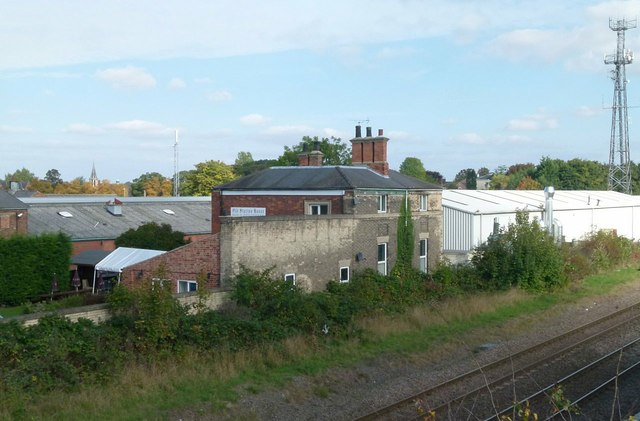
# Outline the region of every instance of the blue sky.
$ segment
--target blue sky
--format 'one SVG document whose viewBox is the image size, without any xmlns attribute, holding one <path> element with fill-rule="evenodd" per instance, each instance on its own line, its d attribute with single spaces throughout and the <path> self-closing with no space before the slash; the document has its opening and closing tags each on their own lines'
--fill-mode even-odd
<svg viewBox="0 0 640 421">
<path fill-rule="evenodd" d="M 66 2 L 3 0 L 0 33 L 0 177 L 24 167 L 41 177 L 51 168 L 59 169 L 64 180 L 89 176 L 94 161 L 99 179 L 129 181 L 148 171 L 172 177 L 174 133 L 179 130 L 179 170 L 188 170 L 201 161 L 220 160 L 232 165 L 239 151 L 251 152 L 254 159 L 275 158 L 306 135 L 352 139 L 357 122 L 386 130 L 390 166 L 396 170 L 407 156 L 420 158 L 427 169 L 438 171 L 451 180 L 460 169 L 539 162 L 541 156 L 608 162 L 613 84 L 602 56 L 615 52 L 616 34 L 608 28 L 609 18 L 635 19 L 640 11 L 640 1 L 391 0 L 313 1 L 292 0 L 71 1 Z M 640 63 L 627 66 L 629 106 L 640 106 Z M 636 109 L 629 108 L 631 160 L 640 161 L 640 130 L 633 125 Z M 640 52 L 639 28 L 626 31 L 626 47 Z"/>
</svg>

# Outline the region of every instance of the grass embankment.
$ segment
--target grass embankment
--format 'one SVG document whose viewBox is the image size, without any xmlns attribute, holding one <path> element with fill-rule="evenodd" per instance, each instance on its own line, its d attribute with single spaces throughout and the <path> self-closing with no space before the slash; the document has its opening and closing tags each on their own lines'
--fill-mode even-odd
<svg viewBox="0 0 640 421">
<path fill-rule="evenodd" d="M 482 341 L 496 329 L 519 317 L 526 319 L 538 315 L 560 303 L 571 303 L 585 297 L 600 297 L 609 293 L 617 287 L 637 280 L 640 276 L 636 269 L 625 269 L 606 274 L 589 277 L 576 286 L 554 293 L 535 295 L 516 290 L 449 299 L 431 306 L 416 307 L 402 315 L 365 318 L 358 323 L 363 332 L 353 340 L 326 340 L 322 338 L 295 338 L 260 349 L 230 353 L 216 350 L 207 355 L 191 354 L 150 366 L 133 366 L 125 368 L 116 380 L 104 386 L 88 386 L 74 392 L 54 392 L 24 404 L 22 408 L 0 408 L 0 418 L 42 419 L 78 420 L 147 419 L 175 418 L 175 414 L 190 414 L 192 418 L 214 414 L 237 400 L 240 387 L 249 392 L 256 392 L 272 386 L 284 387 L 293 376 L 319 374 L 330 367 L 346 367 L 383 354 L 422 355 L 451 346 L 460 346 L 463 336 L 467 345 L 475 338 Z M 330 387 L 319 383 L 314 390 L 299 393 L 312 393 L 321 397 L 331 394 Z"/>
</svg>

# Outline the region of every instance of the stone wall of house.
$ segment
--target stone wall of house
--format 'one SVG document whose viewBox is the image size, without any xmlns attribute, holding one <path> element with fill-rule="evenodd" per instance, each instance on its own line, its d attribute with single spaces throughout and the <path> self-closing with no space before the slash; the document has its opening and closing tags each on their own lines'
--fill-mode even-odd
<svg viewBox="0 0 640 421">
<path fill-rule="evenodd" d="M 212 289 L 220 286 L 220 269 L 218 256 L 220 244 L 218 235 L 209 235 L 196 241 L 163 254 L 131 266 L 122 269 L 121 282 L 128 286 L 134 286 L 142 279 L 154 275 L 160 266 L 165 268 L 165 279 L 170 279 L 174 289 L 177 293 L 177 280 L 197 280 L 197 275 L 202 274 L 207 280 L 206 287 Z"/>
<path fill-rule="evenodd" d="M 396 262 L 397 250 L 396 232 L 399 213 L 377 213 L 377 196 L 369 195 L 355 206 L 375 201 L 375 212 L 359 215 L 302 216 L 298 215 L 239 218 L 221 217 L 220 264 L 222 282 L 238 274 L 242 266 L 252 270 L 262 270 L 272 268 L 275 275 L 295 274 L 297 284 L 308 290 L 322 290 L 328 280 L 338 279 L 340 267 L 349 267 L 351 273 L 367 268 L 378 269 L 377 250 L 380 243 L 388 243 L 388 258 L 387 265 L 389 272 Z M 429 251 L 428 255 L 429 267 L 434 267 L 441 257 L 442 245 L 442 214 L 440 205 L 434 204 L 434 210 L 413 213 L 416 244 L 414 252 L 414 264 L 418 268 L 418 240 L 428 239 Z M 391 209 L 396 208 L 404 196 L 389 197 Z M 438 202 L 438 193 L 434 193 L 433 201 Z"/>
</svg>

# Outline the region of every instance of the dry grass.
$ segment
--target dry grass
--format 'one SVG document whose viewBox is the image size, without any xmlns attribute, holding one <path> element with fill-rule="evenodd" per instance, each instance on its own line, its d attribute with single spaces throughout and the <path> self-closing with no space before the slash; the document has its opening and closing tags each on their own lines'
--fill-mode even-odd
<svg viewBox="0 0 640 421">
<path fill-rule="evenodd" d="M 403 333 L 470 319 L 476 315 L 495 311 L 497 308 L 529 299 L 532 297 L 522 290 L 513 289 L 506 292 L 452 298 L 440 303 L 435 303 L 430 306 L 417 306 L 403 314 L 394 316 L 378 315 L 362 319 L 359 323 L 359 327 L 375 337 L 379 338 L 394 334 Z"/>
</svg>

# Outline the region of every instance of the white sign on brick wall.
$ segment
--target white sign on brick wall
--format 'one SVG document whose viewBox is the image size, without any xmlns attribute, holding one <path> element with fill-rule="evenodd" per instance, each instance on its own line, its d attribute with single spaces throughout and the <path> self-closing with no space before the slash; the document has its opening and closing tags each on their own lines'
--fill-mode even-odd
<svg viewBox="0 0 640 421">
<path fill-rule="evenodd" d="M 266 208 L 241 207 L 231 207 L 231 217 L 240 217 L 261 216 L 266 216 Z"/>
</svg>

